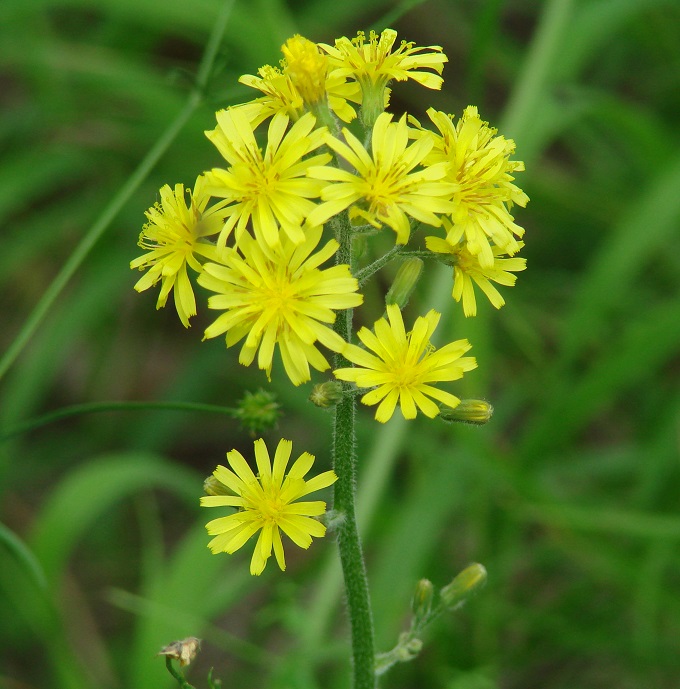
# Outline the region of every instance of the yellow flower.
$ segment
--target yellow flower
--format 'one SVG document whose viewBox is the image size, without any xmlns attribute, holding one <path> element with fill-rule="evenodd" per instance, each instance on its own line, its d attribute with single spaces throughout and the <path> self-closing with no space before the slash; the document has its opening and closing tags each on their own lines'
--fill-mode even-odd
<svg viewBox="0 0 680 689">
<path fill-rule="evenodd" d="M 490 240 L 511 256 L 518 251 L 519 245 L 514 236 L 521 237 L 525 231 L 515 223 L 510 211 L 514 203 L 524 207 L 529 199 L 513 182 L 513 173 L 524 170 L 523 162 L 508 160 L 515 150 L 514 141 L 496 135 L 496 131 L 480 119 L 476 107 L 468 106 L 455 126 L 450 115 L 431 109 L 427 113 L 442 136 L 435 136 L 435 145 L 426 162 L 437 163 L 448 160 L 450 167 L 448 179 L 458 185 L 453 198 L 457 210 L 451 215 L 453 224 L 448 233 L 448 240 L 454 245 L 464 236 L 469 251 L 474 255 L 478 255 L 482 268 L 493 267 L 494 259 Z"/>
<path fill-rule="evenodd" d="M 406 244 L 410 234 L 409 216 L 424 223 L 437 227 L 442 223 L 438 214 L 454 212 L 454 204 L 445 198 L 451 196 L 456 188 L 454 184 L 441 181 L 446 174 L 447 163 L 443 162 L 416 170 L 430 151 L 433 143 L 431 138 L 422 137 L 409 145 L 408 128 L 405 115 L 394 124 L 390 113 L 382 113 L 378 118 L 372 132 L 372 155 L 368 153 L 361 142 L 347 129 L 342 130 L 346 143 L 330 135 L 326 136 L 326 143 L 353 166 L 357 174 L 335 167 L 309 167 L 308 176 L 332 182 L 320 192 L 323 203 L 313 209 L 307 219 L 310 224 L 321 224 L 353 204 L 352 213 L 379 229 L 384 224 L 389 226 L 397 233 L 397 243 Z"/>
<path fill-rule="evenodd" d="M 394 79 L 400 81 L 411 79 L 430 89 L 440 89 L 443 82 L 441 75 L 444 65 L 448 60 L 439 46 L 415 47 L 415 43 L 403 41 L 396 50 L 392 51 L 398 33 L 391 29 L 386 29 L 379 35 L 371 30 L 367 42 L 364 31 L 359 31 L 356 37 L 351 40 L 345 37 L 337 39 L 334 46 L 318 44 L 330 56 L 330 70 L 346 78 L 353 78 L 361 85 L 362 95 L 362 119 L 367 126 L 372 126 L 378 115 L 385 108 L 385 90 L 389 82 Z"/>
<path fill-rule="evenodd" d="M 474 358 L 461 356 L 471 348 L 467 340 L 457 340 L 437 350 L 431 345 L 430 339 L 440 319 L 440 314 L 432 309 L 426 316 L 417 318 L 412 331 L 406 334 L 401 313 L 397 305 L 387 305 L 388 321 L 382 318 L 374 323 L 374 333 L 364 327 L 359 330 L 358 337 L 373 354 L 353 344 L 346 344 L 341 354 L 359 367 L 338 369 L 333 372 L 338 379 L 353 382 L 360 388 L 375 387 L 360 399 L 366 405 L 379 404 L 375 417 L 381 423 L 391 419 L 398 401 L 403 415 L 406 419 L 415 419 L 418 409 L 431 419 L 441 412 L 439 408 L 428 396 L 454 408 L 461 402 L 458 397 L 434 387 L 431 383 L 456 380 L 462 377 L 464 372 L 474 369 L 477 365 Z"/>
<path fill-rule="evenodd" d="M 476 316 L 477 310 L 473 281 L 481 289 L 495 308 L 499 309 L 505 304 L 505 300 L 491 282 L 495 282 L 502 285 L 511 286 L 515 284 L 517 276 L 512 273 L 526 270 L 526 259 L 518 257 L 506 258 L 503 250 L 498 247 L 492 247 L 494 262 L 491 267 L 484 267 L 480 264 L 479 256 L 471 253 L 464 242 L 453 244 L 448 241 L 431 235 L 425 239 L 427 248 L 435 253 L 450 255 L 454 264 L 454 281 L 452 295 L 457 302 L 462 300 L 465 317 Z M 519 249 L 524 246 L 523 242 L 518 242 Z"/>
<path fill-rule="evenodd" d="M 326 164 L 331 158 L 327 152 L 302 160 L 304 156 L 321 146 L 324 140 L 325 128 L 314 130 L 315 118 L 310 114 L 304 115 L 286 132 L 290 119 L 281 113 L 274 116 L 269 126 L 267 147 L 263 154 L 256 141 L 253 128 L 239 109 L 227 109 L 217 113 L 218 127 L 206 134 L 230 165 L 228 170 L 216 168 L 206 174 L 206 185 L 213 196 L 224 198 L 228 204 L 224 211 L 227 220 L 219 237 L 218 246 L 223 247 L 231 231 L 236 228 L 236 242 L 239 242 L 249 220 L 251 219 L 256 239 L 272 249 L 280 244 L 279 227 L 296 245 L 304 242 L 304 233 L 301 228 L 307 215 L 315 205 L 310 199 L 318 197 L 323 184 L 304 175 L 310 166 Z"/>
<path fill-rule="evenodd" d="M 208 308 L 225 310 L 205 332 L 205 339 L 225 333 L 228 347 L 246 338 L 238 359 L 242 365 L 251 365 L 259 348 L 258 366 L 270 376 L 274 347 L 278 345 L 285 371 L 295 386 L 310 380 L 310 365 L 318 371 L 329 369 L 329 363 L 314 345 L 318 341 L 335 352 L 345 343 L 327 324 L 335 323 L 335 310 L 352 308 L 362 303 L 364 297 L 357 293 L 358 285 L 347 265 L 338 265 L 321 270 L 317 267 L 334 255 L 338 248 L 337 241 L 331 240 L 318 253 L 312 254 L 321 239 L 322 227 L 312 227 L 306 234 L 305 241 L 299 246 L 284 238 L 279 254 L 266 255 L 261 245 L 247 233 L 243 234 L 237 250 L 227 248 L 220 259 L 222 264 L 207 263 L 199 277 L 199 284 L 217 294 L 208 299 Z"/>
<path fill-rule="evenodd" d="M 284 55 L 286 64 L 285 73 L 289 75 L 293 83 L 302 97 L 305 103 L 310 104 L 316 103 L 326 98 L 326 78 L 328 70 L 328 57 L 320 51 L 316 44 L 301 36 L 296 34 L 285 43 L 281 49 Z"/>
<path fill-rule="evenodd" d="M 238 81 L 265 94 L 249 102 L 233 107 L 243 112 L 254 128 L 267 119 L 279 113 L 286 115 L 296 121 L 306 112 L 303 98 L 291 79 L 284 59 L 283 70 L 267 65 L 258 70 L 258 76 L 244 74 Z M 344 122 L 349 122 L 356 118 L 356 110 L 347 102 L 361 103 L 361 90 L 358 84 L 335 72 L 326 74 L 325 89 L 330 109 Z"/>
<path fill-rule="evenodd" d="M 161 289 L 157 302 L 157 309 L 165 306 L 169 293 L 173 291 L 176 310 L 184 327 L 189 327 L 189 318 L 196 314 L 196 304 L 193 290 L 187 272 L 187 265 L 199 273 L 201 269 L 200 257 L 214 261 L 217 255 L 215 246 L 204 241 L 204 238 L 216 234 L 221 230 L 224 220 L 224 202 L 206 208 L 210 197 L 206 190 L 203 177 L 199 175 L 193 193 L 187 188 L 188 204 L 183 184 L 176 184 L 173 191 L 168 184 L 159 189 L 161 200 L 145 212 L 148 221 L 144 226 L 139 238 L 139 246 L 148 252 L 130 262 L 131 269 L 150 270 L 133 286 L 139 293 L 161 281 Z"/>
<path fill-rule="evenodd" d="M 225 487 L 224 493 L 234 493 L 201 497 L 201 506 L 208 507 L 230 506 L 239 508 L 236 513 L 210 521 L 206 526 L 209 535 L 215 536 L 208 545 L 213 553 L 225 552 L 232 554 L 242 547 L 255 533 L 260 532 L 250 564 L 250 574 L 261 575 L 273 551 L 280 569 L 285 570 L 285 560 L 280 531 L 282 531 L 299 547 L 307 549 L 315 537 L 323 537 L 327 528 L 313 517 L 326 513 L 326 503 L 322 501 L 296 502 L 299 498 L 331 485 L 338 479 L 333 471 L 327 471 L 308 480 L 304 478 L 313 465 L 315 457 L 305 451 L 295 462 L 286 476 L 286 468 L 292 452 L 292 441 L 282 439 L 276 449 L 273 466 L 264 440 L 258 439 L 254 443 L 258 476 L 254 474 L 242 454 L 236 450 L 226 453 L 230 468 L 219 465 L 212 476 Z"/>
</svg>

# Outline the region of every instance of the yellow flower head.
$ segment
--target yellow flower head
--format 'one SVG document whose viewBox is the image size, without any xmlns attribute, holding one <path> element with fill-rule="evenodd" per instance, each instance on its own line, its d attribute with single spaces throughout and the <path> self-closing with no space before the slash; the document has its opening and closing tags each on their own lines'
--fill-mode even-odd
<svg viewBox="0 0 680 689">
<path fill-rule="evenodd" d="M 478 256 L 481 267 L 492 268 L 494 261 L 490 240 L 511 256 L 518 251 L 519 245 L 514 236 L 521 237 L 525 231 L 515 223 L 510 211 L 513 204 L 525 206 L 529 199 L 513 182 L 513 173 L 524 170 L 524 163 L 508 159 L 515 151 L 514 141 L 496 135 L 496 131 L 480 118 L 476 107 L 469 106 L 455 126 L 450 115 L 431 109 L 427 113 L 442 136 L 435 136 L 435 144 L 428 161 L 434 163 L 448 160 L 450 167 L 447 179 L 456 183 L 457 189 L 453 197 L 456 209 L 452 215 L 453 225 L 450 230 L 448 238 L 453 245 L 465 236 L 469 252 Z"/>
<path fill-rule="evenodd" d="M 392 51 L 398 33 L 391 29 L 386 29 L 379 35 L 371 30 L 368 42 L 363 31 L 359 31 L 356 37 L 351 40 L 345 37 L 337 39 L 334 47 L 326 44 L 319 44 L 330 56 L 332 66 L 344 75 L 351 76 L 364 86 L 379 84 L 385 85 L 392 79 L 399 81 L 411 79 L 430 89 L 440 90 L 443 80 L 441 76 L 444 64 L 448 61 L 440 46 L 416 47 L 414 43 L 403 41 L 396 50 Z M 436 74 L 425 70 L 433 70 Z"/>
<path fill-rule="evenodd" d="M 358 337 L 372 353 L 353 344 L 346 344 L 341 353 L 358 367 L 335 369 L 334 374 L 338 379 L 353 382 L 360 388 L 375 388 L 363 396 L 361 400 L 366 405 L 379 404 L 374 418 L 383 423 L 391 419 L 398 401 L 403 416 L 407 419 L 415 419 L 418 409 L 431 419 L 441 412 L 439 408 L 429 397 L 437 400 L 453 408 L 461 402 L 458 397 L 434 387 L 431 383 L 456 380 L 462 377 L 464 372 L 474 369 L 477 365 L 474 358 L 461 356 L 471 348 L 467 340 L 458 340 L 437 350 L 430 344 L 430 339 L 440 319 L 440 314 L 432 309 L 426 316 L 417 318 L 412 331 L 406 334 L 400 309 L 394 304 L 386 306 L 389 322 L 382 318 L 374 323 L 374 333 L 364 327 L 359 330 Z"/>
<path fill-rule="evenodd" d="M 337 241 L 331 240 L 318 253 L 312 254 L 321 239 L 322 228 L 309 228 L 304 242 L 299 247 L 284 238 L 280 253 L 267 255 L 262 246 L 247 233 L 243 234 L 237 250 L 227 249 L 221 257 L 221 264 L 207 263 L 199 277 L 199 284 L 217 294 L 208 299 L 209 309 L 225 310 L 205 332 L 205 339 L 226 333 L 226 343 L 228 347 L 246 338 L 238 359 L 242 365 L 251 365 L 259 348 L 258 366 L 270 376 L 274 349 L 278 344 L 285 371 L 295 386 L 310 380 L 310 366 L 320 371 L 328 369 L 329 363 L 314 345 L 318 341 L 334 351 L 339 351 L 345 342 L 327 325 L 335 322 L 335 310 L 352 308 L 361 304 L 364 298 L 357 292 L 358 284 L 346 264 L 323 269 L 317 267 L 334 255 L 338 248 Z"/>
<path fill-rule="evenodd" d="M 495 308 L 500 309 L 506 302 L 498 291 L 491 283 L 495 282 L 502 285 L 511 286 L 515 284 L 517 276 L 512 274 L 526 269 L 526 259 L 518 257 L 506 258 L 503 250 L 496 246 L 492 247 L 494 262 L 491 267 L 484 267 L 480 264 L 479 255 L 471 254 L 465 242 L 452 243 L 438 237 L 430 236 L 425 239 L 427 248 L 436 253 L 450 256 L 454 266 L 454 281 L 452 295 L 457 302 L 462 300 L 465 317 L 476 316 L 477 310 L 473 281 L 481 289 Z M 524 246 L 524 242 L 518 242 L 519 249 Z"/>
<path fill-rule="evenodd" d="M 330 135 L 326 136 L 326 143 L 355 168 L 356 174 L 337 167 L 309 167 L 308 176 L 332 182 L 321 191 L 322 203 L 313 210 L 308 217 L 309 224 L 321 224 L 353 204 L 352 213 L 379 229 L 385 223 L 397 233 L 397 243 L 406 244 L 410 234 L 409 216 L 424 223 L 437 227 L 442 223 L 438 214 L 451 213 L 455 207 L 448 198 L 454 193 L 455 185 L 441 180 L 446 176 L 447 163 L 443 162 L 420 169 L 416 169 L 431 150 L 433 143 L 432 138 L 422 137 L 409 144 L 408 128 L 405 115 L 394 124 L 390 113 L 382 113 L 378 118 L 372 132 L 372 154 L 368 153 L 359 139 L 346 129 L 342 130 L 346 143 Z"/>
<path fill-rule="evenodd" d="M 203 238 L 216 234 L 221 230 L 225 217 L 224 202 L 206 208 L 210 197 L 206 190 L 203 177 L 199 175 L 193 193 L 181 184 L 175 184 L 174 190 L 165 184 L 160 190 L 161 201 L 144 212 L 148 220 L 139 236 L 139 246 L 148 252 L 130 262 L 130 267 L 149 270 L 133 287 L 140 293 L 161 281 L 161 289 L 157 302 L 157 308 L 164 307 L 171 289 L 174 294 L 175 305 L 181 321 L 185 327 L 189 327 L 189 318 L 196 314 L 196 304 L 193 290 L 187 272 L 187 265 L 199 273 L 201 269 L 200 257 L 213 260 L 217 257 L 214 245 L 205 242 Z"/>
<path fill-rule="evenodd" d="M 318 148 L 324 142 L 325 128 L 315 129 L 315 117 L 310 114 L 303 116 L 286 132 L 290 119 L 282 114 L 274 116 L 269 126 L 267 147 L 263 154 L 257 143 L 252 126 L 237 108 L 217 112 L 218 127 L 206 134 L 230 165 L 227 170 L 216 168 L 206 174 L 206 186 L 213 196 L 225 199 L 227 205 L 223 212 L 227 219 L 218 239 L 218 246 L 224 247 L 229 235 L 235 227 L 237 244 L 251 219 L 256 239 L 272 249 L 280 245 L 279 227 L 297 245 L 305 240 L 301 227 L 306 217 L 316 204 L 311 199 L 318 197 L 323 184 L 304 175 L 310 166 L 324 164 L 332 158 L 327 152 L 302 160 L 304 156 Z"/>
<path fill-rule="evenodd" d="M 260 91 L 264 95 L 249 102 L 234 107 L 242 112 L 254 128 L 267 119 L 277 114 L 284 114 L 294 121 L 300 118 L 306 111 L 303 97 L 296 87 L 287 68 L 286 60 L 282 60 L 282 69 L 266 65 L 258 70 L 258 76 L 244 75 L 239 78 L 240 83 Z M 349 122 L 356 118 L 356 110 L 347 102 L 361 103 L 361 89 L 358 84 L 335 72 L 326 74 L 325 89 L 330 109 L 344 122 Z"/>
<path fill-rule="evenodd" d="M 356 37 L 351 40 L 345 37 L 337 39 L 334 46 L 318 44 L 330 57 L 330 65 L 336 74 L 355 79 L 361 86 L 363 107 L 369 112 L 361 114 L 365 124 L 372 125 L 378 115 L 384 108 L 386 86 L 392 80 L 402 81 L 411 79 L 430 89 L 440 89 L 443 82 L 441 75 L 444 63 L 448 61 L 440 46 L 417 47 L 411 42 L 402 41 L 400 46 L 393 51 L 398 32 L 391 29 L 386 29 L 379 35 L 372 30 L 367 41 L 364 32 L 359 31 Z"/>
<path fill-rule="evenodd" d="M 235 106 L 232 109 L 241 111 L 254 129 L 267 119 L 277 114 L 283 114 L 295 121 L 305 113 L 303 98 L 292 83 L 290 77 L 277 68 L 269 65 L 265 65 L 258 70 L 258 76 L 250 75 L 242 75 L 238 81 L 263 93 L 264 95 L 246 103 Z"/>
<path fill-rule="evenodd" d="M 260 531 L 249 568 L 252 575 L 260 575 L 273 551 L 280 569 L 285 570 L 285 560 L 280 531 L 282 531 L 299 547 L 306 549 L 310 546 L 313 537 L 323 537 L 327 528 L 313 517 L 324 515 L 327 503 L 320 501 L 295 502 L 302 497 L 331 485 L 338 479 L 333 471 L 327 471 L 308 480 L 304 478 L 314 463 L 314 456 L 305 452 L 295 461 L 286 476 L 286 470 L 292 451 L 292 441 L 282 439 L 276 449 L 273 466 L 264 440 L 258 439 L 254 443 L 258 476 L 254 474 L 242 454 L 236 450 L 226 453 L 230 468 L 219 465 L 212 476 L 224 487 L 224 494 L 201 497 L 201 507 L 238 507 L 237 513 L 211 520 L 206 526 L 209 535 L 215 536 L 208 545 L 213 553 L 225 552 L 232 554 L 242 547 L 254 534 Z"/>
<path fill-rule="evenodd" d="M 284 69 L 302 97 L 305 103 L 310 104 L 316 103 L 324 99 L 326 95 L 326 78 L 328 70 L 328 57 L 320 51 L 316 44 L 299 35 L 295 35 L 284 44 L 281 49 L 284 55 L 286 65 Z"/>
</svg>

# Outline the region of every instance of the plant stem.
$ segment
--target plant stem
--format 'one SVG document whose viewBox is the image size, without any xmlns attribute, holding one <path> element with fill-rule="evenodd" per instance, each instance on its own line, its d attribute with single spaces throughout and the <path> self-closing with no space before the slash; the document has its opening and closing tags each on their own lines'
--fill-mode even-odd
<svg viewBox="0 0 680 689">
<path fill-rule="evenodd" d="M 182 411 L 223 414 L 232 417 L 236 415 L 237 410 L 231 408 L 215 405 L 187 402 L 97 402 L 68 406 L 41 416 L 13 425 L 7 428 L 0 429 L 0 443 L 14 436 L 28 432 L 62 419 L 85 414 L 108 412 L 136 410 L 159 410 Z"/>
<path fill-rule="evenodd" d="M 71 254 L 30 314 L 9 348 L 0 359 L 0 380 L 22 351 L 63 290 L 91 250 L 161 157 L 169 147 L 195 111 L 202 102 L 218 49 L 224 33 L 233 4 L 233 0 L 225 2 L 214 25 L 213 30 L 205 49 L 199 69 L 195 86 L 189 95 L 186 103 L 115 196 L 111 200 Z"/>
<path fill-rule="evenodd" d="M 351 630 L 354 689 L 375 689 L 375 659 L 372 616 L 366 571 L 356 520 L 355 500 L 356 482 L 356 464 L 357 460 L 355 430 L 356 403 L 354 395 L 347 395 L 335 410 L 332 453 L 334 469 L 338 477 L 334 487 L 334 510 L 343 517 L 338 528 L 337 537 L 345 587 Z M 339 218 L 337 236 L 340 246 L 336 258 L 337 262 L 351 265 L 351 229 L 346 213 Z M 346 341 L 350 341 L 352 329 L 352 310 L 348 309 L 339 315 L 334 328 Z M 338 354 L 335 358 L 335 368 L 351 365 L 344 357 Z"/>
</svg>

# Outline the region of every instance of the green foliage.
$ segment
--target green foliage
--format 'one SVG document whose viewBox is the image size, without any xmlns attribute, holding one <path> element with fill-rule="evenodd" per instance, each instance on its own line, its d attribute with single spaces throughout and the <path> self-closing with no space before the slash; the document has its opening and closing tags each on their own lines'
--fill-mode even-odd
<svg viewBox="0 0 680 689">
<path fill-rule="evenodd" d="M 675 244 L 680 223 L 680 13 L 677 3 L 647 0 L 391 3 L 291 3 L 263 0 L 235 4 L 205 97 L 152 170 L 146 170 L 0 383 L 0 431 L 67 405 L 113 401 L 180 400 L 233 407 L 246 390 L 273 389 L 284 413 L 279 431 L 328 465 L 328 415 L 306 401 L 312 385 L 292 390 L 274 368 L 271 386 L 260 372 L 238 366 L 236 352 L 185 332 L 170 309 L 154 312 L 155 295 L 132 292 L 137 276 L 128 269 L 144 214 L 162 184 L 187 183 L 217 162 L 202 131 L 213 126 L 215 109 L 248 98 L 234 77 L 278 60 L 280 43 L 296 31 L 321 41 L 390 21 L 401 37 L 442 46 L 450 59 L 436 107 L 458 114 L 470 103 L 517 144 L 517 157 L 528 164 L 522 183 L 532 202 L 516 214 L 526 228 L 527 267 L 500 313 L 485 304 L 476 319 L 466 321 L 450 297 L 450 269 L 425 264 L 424 293 L 414 292 L 410 304 L 434 306 L 448 317 L 441 337 L 470 338 L 480 369 L 465 377 L 460 395 L 492 402 L 495 416 L 483 428 L 396 419 L 378 429 L 368 409 L 360 420 L 359 521 L 366 548 L 379 651 L 391 649 L 407 620 L 415 581 L 427 576 L 438 590 L 471 561 L 484 563 L 489 585 L 463 608 L 432 623 L 417 661 L 395 667 L 381 680 L 384 687 L 595 689 L 602 687 L 674 687 L 680 674 L 678 391 L 680 264 Z M 329 538 L 293 558 L 285 575 L 273 570 L 256 581 L 247 574 L 246 556 L 211 557 L 197 506 L 203 480 L 229 449 L 253 442 L 235 421 L 211 415 L 140 411 L 73 417 L 1 442 L 0 623 L 1 682 L 48 689 L 173 686 L 157 651 L 172 640 L 194 635 L 203 638 L 203 651 L 189 669 L 188 680 L 200 687 L 211 665 L 230 686 L 308 689 L 346 687 L 346 626 L 334 543 Z M 3 228 L 0 273 L 3 301 L 2 352 L 6 351 L 56 274 L 188 100 L 205 43 L 221 6 L 216 0 L 71 2 L 5 0 L 0 15 L 0 216 Z M 422 116 L 419 91 L 394 85 L 393 104 Z M 209 321 L 203 312 L 192 326 L 199 334 Z"/>
</svg>

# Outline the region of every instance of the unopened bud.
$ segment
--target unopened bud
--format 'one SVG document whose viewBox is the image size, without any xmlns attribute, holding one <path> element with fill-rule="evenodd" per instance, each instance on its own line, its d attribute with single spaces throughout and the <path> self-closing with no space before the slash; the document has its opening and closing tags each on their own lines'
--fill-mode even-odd
<svg viewBox="0 0 680 689">
<path fill-rule="evenodd" d="M 471 595 L 477 591 L 485 584 L 487 577 L 487 572 L 483 565 L 476 563 L 469 566 L 456 576 L 450 584 L 441 589 L 440 596 L 443 603 L 448 609 L 455 609 L 464 603 Z"/>
<path fill-rule="evenodd" d="M 432 608 L 433 594 L 434 588 L 432 582 L 425 578 L 419 581 L 416 586 L 411 605 L 414 616 L 418 622 L 423 621 L 427 618 L 430 613 Z"/>
<path fill-rule="evenodd" d="M 491 404 L 483 400 L 467 399 L 469 400 L 461 400 L 460 404 L 454 408 L 443 405 L 440 408 L 440 416 L 444 421 L 466 423 L 474 425 L 484 425 L 490 420 L 494 410 Z"/>
<path fill-rule="evenodd" d="M 398 270 L 392 285 L 388 291 L 385 300 L 387 305 L 394 304 L 398 305 L 401 310 L 405 307 L 419 280 L 423 269 L 423 261 L 416 257 L 408 257 L 402 262 Z"/>
<path fill-rule="evenodd" d="M 164 655 L 180 661 L 180 666 L 186 666 L 193 660 L 200 649 L 201 640 L 195 637 L 188 637 L 179 641 L 175 641 L 161 649 L 157 655 Z"/>
<path fill-rule="evenodd" d="M 233 491 L 231 491 L 220 481 L 213 475 L 211 475 L 204 480 L 203 488 L 206 495 L 213 496 L 220 496 L 229 495 L 233 496 Z"/>
<path fill-rule="evenodd" d="M 400 662 L 407 662 L 413 659 L 421 652 L 423 645 L 423 641 L 417 638 L 414 638 L 403 641 L 405 642 L 399 644 L 397 648 L 397 657 Z"/>
<path fill-rule="evenodd" d="M 328 381 L 324 383 L 318 384 L 313 387 L 312 392 L 309 397 L 309 400 L 318 407 L 325 408 L 333 407 L 342 401 L 344 395 L 342 383 L 338 381 Z"/>
<path fill-rule="evenodd" d="M 244 396 L 238 403 L 234 415 L 240 422 L 244 428 L 253 434 L 260 434 L 272 428 L 276 425 L 280 412 L 280 407 L 274 394 L 260 389 L 257 393 L 246 392 Z"/>
</svg>

